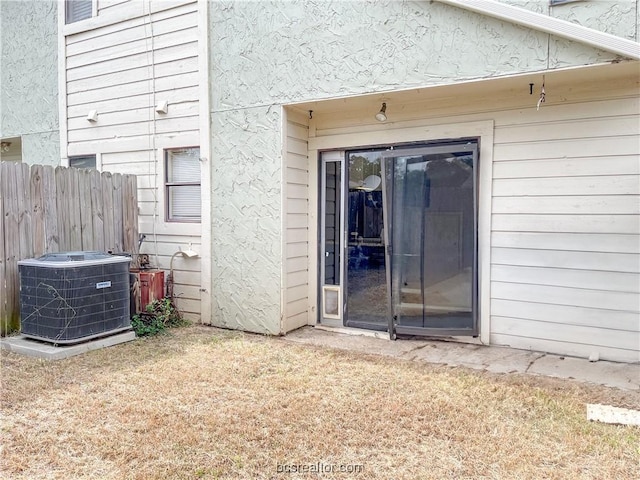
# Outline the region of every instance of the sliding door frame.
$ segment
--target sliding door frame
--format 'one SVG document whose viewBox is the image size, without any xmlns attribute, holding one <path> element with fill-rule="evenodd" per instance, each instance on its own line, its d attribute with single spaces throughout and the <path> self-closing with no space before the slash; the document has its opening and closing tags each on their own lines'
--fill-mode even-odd
<svg viewBox="0 0 640 480">
<path fill-rule="evenodd" d="M 493 150 L 494 124 L 493 120 L 486 120 L 445 124 L 431 124 L 426 120 L 410 121 L 333 130 L 332 134 L 320 136 L 310 136 L 308 143 L 308 155 L 311 162 L 310 168 L 309 197 L 309 228 L 310 252 L 318 252 L 320 223 L 318 219 L 319 195 L 319 152 L 331 150 L 348 150 L 388 145 L 411 144 L 421 144 L 443 140 L 465 138 L 478 138 L 480 165 L 478 173 L 478 317 L 480 342 L 490 344 L 490 314 L 491 214 Z M 319 264 L 317 255 L 311 254 L 309 258 L 309 325 L 316 325 L 318 321 Z"/>
</svg>

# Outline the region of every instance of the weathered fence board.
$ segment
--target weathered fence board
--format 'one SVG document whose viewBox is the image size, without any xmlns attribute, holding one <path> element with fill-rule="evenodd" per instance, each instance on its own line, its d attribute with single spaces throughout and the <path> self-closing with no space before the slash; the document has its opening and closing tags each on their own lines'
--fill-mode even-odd
<svg viewBox="0 0 640 480">
<path fill-rule="evenodd" d="M 17 171 L 18 176 L 17 191 L 18 213 L 19 239 L 19 257 L 24 259 L 24 255 L 29 255 L 33 254 L 32 239 L 31 205 L 29 191 L 30 172 L 28 164 L 20 164 L 20 168 Z"/>
<path fill-rule="evenodd" d="M 5 271 L 6 259 L 5 261 L 4 241 L 0 241 L 0 315 L 2 315 L 5 310 L 6 302 L 6 280 L 7 276 Z M 0 239 L 4 239 L 4 224 L 1 217 L 0 220 Z M 0 216 L 3 216 L 4 206 L 4 201 L 2 195 L 0 195 Z M 0 189 L 2 184 L 2 170 L 0 167 Z M 4 321 L 4 316 L 0 319 Z"/>
<path fill-rule="evenodd" d="M 0 194 L 0 315 L 3 312 L 6 304 L 6 274 L 5 269 L 6 261 L 4 245 L 4 224 L 3 220 L 4 216 L 4 196 Z M 3 191 L 3 172 L 2 165 L 0 162 L 0 191 Z"/>
<path fill-rule="evenodd" d="M 91 243 L 94 236 L 93 227 L 93 221 L 91 215 L 92 210 L 91 205 L 91 179 L 89 170 L 81 169 L 83 170 L 78 170 L 78 181 L 80 216 L 80 223 L 81 243 L 84 245 Z"/>
<path fill-rule="evenodd" d="M 34 257 L 41 256 L 45 251 L 46 238 L 45 234 L 44 197 L 45 199 L 44 184 L 42 176 L 42 165 L 35 165 L 31 168 L 30 185 L 30 194 L 32 205 L 32 224 L 33 246 L 33 253 Z"/>
<path fill-rule="evenodd" d="M 19 240 L 20 236 L 19 227 L 17 219 L 18 209 L 18 202 L 17 198 L 19 165 L 15 168 L 4 168 L 2 179 L 2 196 L 4 197 L 2 217 L 4 222 L 5 278 L 5 311 L 3 312 L 2 323 L 6 325 L 6 329 L 13 329 L 17 328 L 19 322 L 18 311 L 18 282 L 17 262 L 19 259 Z"/>
<path fill-rule="evenodd" d="M 59 248 L 63 251 L 71 250 L 70 239 L 71 217 L 69 203 L 70 194 L 68 190 L 68 176 L 64 175 L 64 170 L 56 167 L 55 172 L 55 195 L 57 212 L 57 216 Z"/>
<path fill-rule="evenodd" d="M 123 208 L 123 239 L 124 243 L 123 248 L 126 252 L 138 250 L 138 208 Z M 123 199 L 124 205 L 132 204 L 137 204 L 137 179 L 134 175 L 123 176 Z"/>
<path fill-rule="evenodd" d="M 57 195 L 55 185 L 55 171 L 51 168 L 42 168 L 42 176 L 44 188 L 43 192 L 45 227 L 45 252 L 54 252 L 61 251 L 58 224 L 57 204 L 56 199 Z"/>
<path fill-rule="evenodd" d="M 102 178 L 99 172 L 95 170 L 90 170 L 90 177 L 91 199 L 91 213 L 94 232 L 104 232 L 103 211 L 103 200 L 101 182 Z M 97 251 L 105 251 L 104 235 L 96 235 L 94 238 L 94 244 Z"/>
<path fill-rule="evenodd" d="M 114 211 L 113 196 L 113 176 L 107 172 L 103 177 L 103 186 L 102 190 L 103 200 L 103 207 L 104 221 L 103 225 L 104 233 L 104 239 L 105 249 L 108 251 L 115 251 Z"/>
<path fill-rule="evenodd" d="M 113 174 L 113 207 L 114 217 L 113 221 L 114 233 L 114 251 L 123 251 L 123 224 L 124 218 L 122 214 L 123 201 L 122 176 L 119 172 L 118 173 Z"/>
<path fill-rule="evenodd" d="M 4 334 L 19 328 L 19 282 L 17 261 L 26 258 L 38 257 L 47 252 L 79 250 L 109 251 L 113 253 L 129 253 L 136 258 L 138 253 L 138 226 L 137 181 L 135 176 L 48 166 L 36 165 L 30 167 L 26 164 L 10 162 L 0 162 L 0 332 Z"/>
<path fill-rule="evenodd" d="M 70 220 L 70 249 L 73 251 L 78 251 L 82 250 L 82 243 L 81 226 L 78 183 L 78 169 L 73 168 L 68 170 L 68 181 Z M 61 169 L 65 167 L 57 167 Z"/>
</svg>

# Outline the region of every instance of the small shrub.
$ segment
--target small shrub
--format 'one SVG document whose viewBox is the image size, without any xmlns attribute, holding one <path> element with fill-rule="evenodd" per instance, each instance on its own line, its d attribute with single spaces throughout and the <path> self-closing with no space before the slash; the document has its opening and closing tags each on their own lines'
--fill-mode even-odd
<svg viewBox="0 0 640 480">
<path fill-rule="evenodd" d="M 152 336 L 163 332 L 168 328 L 183 326 L 189 323 L 182 318 L 181 314 L 169 298 L 165 298 L 160 300 L 156 300 L 146 306 L 146 311 L 139 314 L 134 315 L 131 320 L 131 325 L 137 336 Z"/>
</svg>

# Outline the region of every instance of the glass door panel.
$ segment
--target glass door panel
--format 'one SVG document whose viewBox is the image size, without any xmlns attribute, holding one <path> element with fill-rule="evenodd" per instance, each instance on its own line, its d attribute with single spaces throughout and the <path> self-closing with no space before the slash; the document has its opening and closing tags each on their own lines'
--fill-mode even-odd
<svg viewBox="0 0 640 480">
<path fill-rule="evenodd" d="M 347 263 L 347 275 L 346 326 L 379 330 L 388 330 L 387 286 L 385 260 L 383 221 L 383 197 L 381 171 L 381 157 L 384 152 L 379 150 L 353 151 L 347 153 L 348 168 L 347 229 L 348 256 Z"/>
<path fill-rule="evenodd" d="M 419 335 L 473 335 L 477 333 L 476 310 L 476 181 L 477 145 L 474 141 L 463 144 L 436 146 L 387 152 L 383 155 L 386 223 L 390 245 L 387 251 L 387 264 L 390 269 L 390 288 L 391 316 L 389 326 L 391 333 Z"/>
</svg>

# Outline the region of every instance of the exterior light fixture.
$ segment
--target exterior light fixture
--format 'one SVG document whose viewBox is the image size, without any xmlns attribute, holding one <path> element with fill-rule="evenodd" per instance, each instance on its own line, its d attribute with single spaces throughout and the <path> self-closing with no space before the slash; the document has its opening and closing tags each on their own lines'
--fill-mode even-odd
<svg viewBox="0 0 640 480">
<path fill-rule="evenodd" d="M 11 146 L 11 142 L 6 142 L 4 141 L 0 143 L 0 151 L 4 153 L 8 152 L 9 151 Z"/>
<path fill-rule="evenodd" d="M 383 102 L 380 110 L 375 116 L 376 120 L 380 122 L 384 122 L 387 120 L 386 111 L 386 102 Z"/>
</svg>

